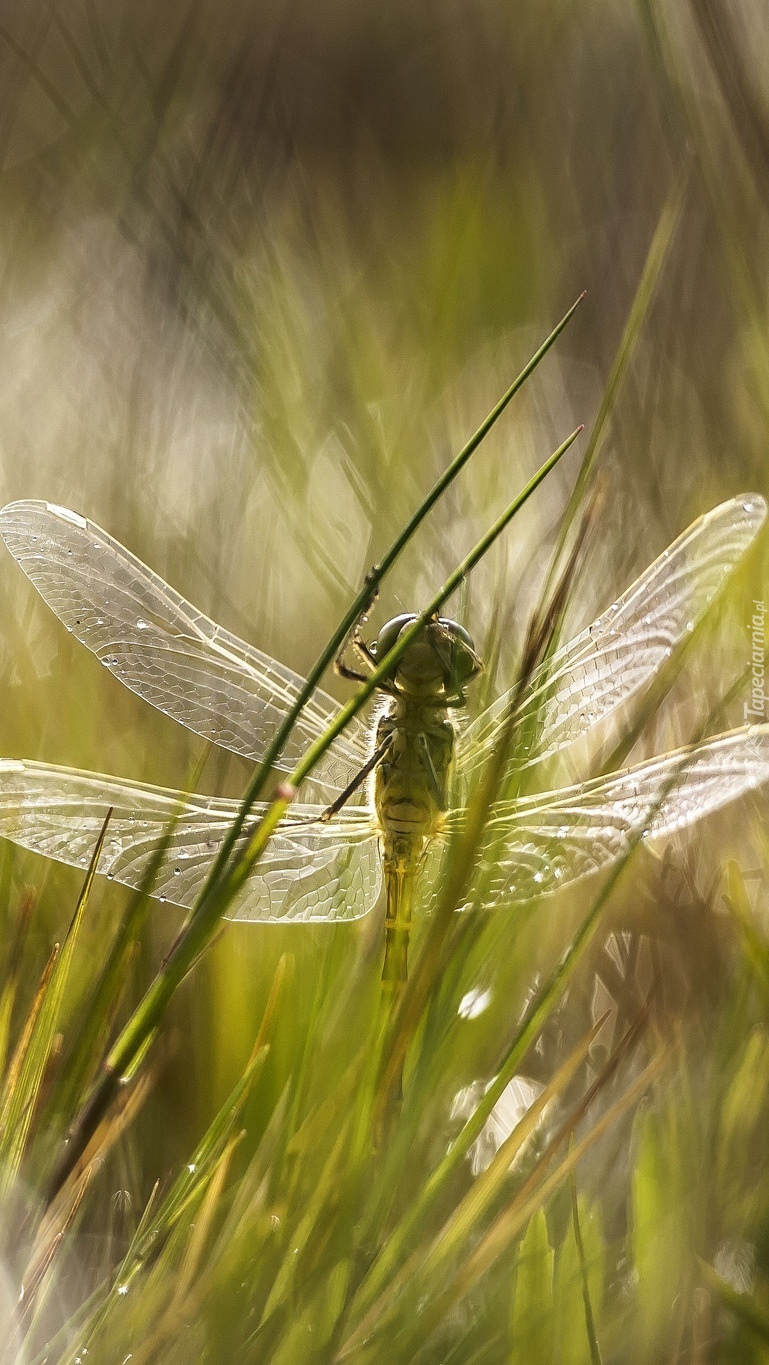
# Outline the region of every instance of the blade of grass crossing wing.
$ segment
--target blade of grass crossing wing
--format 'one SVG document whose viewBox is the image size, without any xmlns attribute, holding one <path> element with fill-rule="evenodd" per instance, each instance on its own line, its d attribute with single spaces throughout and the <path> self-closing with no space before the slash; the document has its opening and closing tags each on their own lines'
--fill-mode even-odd
<svg viewBox="0 0 769 1365">
<path fill-rule="evenodd" d="M 309 673 L 304 686 L 286 716 L 246 792 L 241 809 L 212 866 L 208 882 L 195 913 L 206 900 L 208 892 L 220 882 L 252 806 L 260 794 L 282 751 L 298 717 L 327 669 L 331 665 L 363 613 L 369 609 L 383 580 L 432 508 L 439 500 L 480 445 L 512 399 L 533 372 L 569 321 L 583 298 L 583 293 L 566 313 L 434 486 L 379 562 L 369 573 L 361 590 Z M 337 732 L 333 730 L 312 762 L 317 761 Z"/>
</svg>

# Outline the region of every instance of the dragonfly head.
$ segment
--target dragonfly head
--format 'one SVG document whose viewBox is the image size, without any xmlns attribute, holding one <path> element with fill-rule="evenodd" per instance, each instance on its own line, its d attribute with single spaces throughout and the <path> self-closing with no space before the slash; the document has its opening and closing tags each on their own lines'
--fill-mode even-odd
<svg viewBox="0 0 769 1365">
<path fill-rule="evenodd" d="M 470 635 L 459 623 L 447 618 L 436 618 L 427 622 L 420 633 L 400 658 L 393 670 L 394 678 L 401 690 L 417 697 L 461 696 L 465 685 L 480 671 L 481 666 Z M 372 650 L 375 657 L 381 659 L 391 650 L 402 634 L 416 619 L 415 614 L 405 613 L 387 622 L 380 631 Z"/>
</svg>

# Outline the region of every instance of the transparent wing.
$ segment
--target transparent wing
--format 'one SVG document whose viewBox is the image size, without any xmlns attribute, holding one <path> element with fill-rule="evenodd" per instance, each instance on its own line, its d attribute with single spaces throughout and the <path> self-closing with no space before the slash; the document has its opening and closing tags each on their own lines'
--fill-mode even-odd
<svg viewBox="0 0 769 1365">
<path fill-rule="evenodd" d="M 58 619 L 127 687 L 195 733 L 249 759 L 259 760 L 305 681 L 299 675 L 228 632 L 201 613 L 94 523 L 64 508 L 43 502 L 27 501 L 9 504 L 0 513 L 0 534 L 14 557 Z M 356 721 L 332 746 L 313 778 L 335 792 L 348 784 L 368 756 L 365 725 Z M 282 765 L 288 770 L 338 713 L 338 704 L 319 689 L 305 708 L 284 751 Z"/>
<path fill-rule="evenodd" d="M 769 781 L 769 724 L 735 730 L 697 746 L 682 749 L 604 778 L 534 797 L 493 804 L 487 826 L 490 882 L 483 895 L 487 904 L 522 901 L 556 891 L 594 873 L 605 870 L 627 853 L 638 833 L 646 827 L 645 840 L 662 838 L 689 826 L 747 792 Z M 463 813 L 457 809 L 446 816 L 446 832 L 462 823 Z"/>
<path fill-rule="evenodd" d="M 527 765 L 542 761 L 564 748 L 639 692 L 651 679 L 678 642 L 690 632 L 766 519 L 766 504 L 760 496 L 751 494 L 730 500 L 695 521 L 599 619 L 554 654 L 532 677 L 519 710 L 520 722 L 536 736 Z M 498 699 L 459 736 L 457 755 L 460 771 L 469 774 L 489 758 L 504 726 L 514 689 Z"/>
<path fill-rule="evenodd" d="M 0 836 L 32 851 L 76 867 L 87 868 L 108 809 L 114 808 L 97 870 L 134 889 L 143 885 L 159 843 L 171 833 L 151 894 L 190 908 L 201 888 L 210 865 L 238 810 L 237 801 L 195 796 L 44 764 L 0 759 Z M 374 821 L 366 808 L 347 808 L 326 824 L 316 823 L 322 807 L 296 805 L 280 825 L 255 871 L 227 912 L 230 919 L 260 921 L 319 921 L 355 919 L 365 914 L 377 901 L 381 880 L 381 863 Z M 265 806 L 254 806 L 254 820 L 263 812 Z"/>
</svg>

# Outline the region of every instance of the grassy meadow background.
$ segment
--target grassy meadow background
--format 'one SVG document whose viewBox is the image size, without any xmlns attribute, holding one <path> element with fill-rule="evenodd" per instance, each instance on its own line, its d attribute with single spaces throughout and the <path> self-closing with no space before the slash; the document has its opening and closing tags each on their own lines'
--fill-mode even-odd
<svg viewBox="0 0 769 1365">
<path fill-rule="evenodd" d="M 554 447 L 581 421 L 588 429 L 451 606 L 497 663 L 478 690 L 511 684 L 589 434 L 601 414 L 595 457 L 603 494 L 569 606 L 567 630 L 583 627 L 698 514 L 741 491 L 769 492 L 769 16 L 759 1 L 477 0 L 435 5 L 208 1 L 164 5 L 98 0 L 7 0 L 0 11 L 0 500 L 46 498 L 94 519 L 215 619 L 301 672 L 309 669 L 361 582 L 438 476 L 579 292 L 588 292 L 572 323 L 414 540 L 386 585 L 371 626 L 423 604 Z M 175 995 L 152 1053 L 150 1092 L 100 1162 L 41 1274 L 37 1303 L 18 1302 L 19 1285 L 41 1225 L 45 1173 L 70 1118 L 58 1078 L 130 893 L 98 880 L 80 931 L 30 1141 L 2 1208 L 2 1360 L 579 1362 L 760 1361 L 769 1356 L 769 967 L 765 870 L 767 797 L 753 797 L 655 856 L 641 852 L 521 1071 L 546 1083 L 600 1009 L 612 1006 L 605 1054 L 649 1002 L 653 1022 L 576 1131 L 578 1139 L 658 1055 L 665 1063 L 648 1090 L 590 1147 L 575 1171 L 580 1218 L 572 1218 L 568 1179 L 471 1282 L 460 1276 L 486 1225 L 478 1219 L 416 1305 L 394 1299 L 387 1335 L 344 1356 L 347 1232 L 364 1262 L 355 1192 L 324 1185 L 342 1116 L 352 1108 L 349 1066 L 370 1025 L 381 960 L 382 915 L 341 927 L 229 925 Z M 0 556 L 0 752 L 183 788 L 203 759 L 203 744 L 123 689 L 57 624 L 5 551 Z M 523 919 L 500 909 L 439 991 L 413 1074 L 409 1126 L 367 1228 L 383 1245 L 458 1131 L 453 1097 L 495 1075 L 533 986 L 544 979 L 595 896 L 589 884 Z M 0 845 L 0 941 L 10 1063 L 49 953 L 72 917 L 83 875 Z M 748 662 L 751 603 L 767 591 L 760 552 L 637 753 L 684 741 Z M 277 976 L 285 971 L 265 1059 L 233 1127 L 241 1139 L 175 1223 L 162 1227 L 127 1285 L 117 1274 L 158 1179 L 162 1199 L 244 1072 Z M 102 1043 L 141 998 L 184 918 L 163 904 L 145 921 Z M 249 765 L 215 751 L 205 757 L 200 789 L 239 797 Z M 432 1237 L 474 1183 L 464 1161 L 426 1221 Z M 574 1105 L 600 1070 L 595 1052 L 568 1096 Z M 516 1167 L 487 1212 L 502 1213 L 522 1177 Z M 490 993 L 483 1012 L 457 1011 L 470 991 Z M 299 1233 L 315 1192 L 322 1203 L 305 1245 Z M 713 725 L 742 723 L 740 698 Z M 300 1272 L 284 1270 L 297 1245 Z"/>
</svg>

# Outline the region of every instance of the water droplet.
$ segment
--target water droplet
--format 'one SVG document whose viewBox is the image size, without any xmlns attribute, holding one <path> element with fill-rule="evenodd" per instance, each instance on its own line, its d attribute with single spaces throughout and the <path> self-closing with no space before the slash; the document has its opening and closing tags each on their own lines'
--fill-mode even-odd
<svg viewBox="0 0 769 1365">
<path fill-rule="evenodd" d="M 136 623 L 136 628 L 141 631 L 149 629 L 150 627 L 148 622 L 141 618 L 139 618 Z"/>
</svg>

